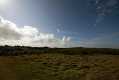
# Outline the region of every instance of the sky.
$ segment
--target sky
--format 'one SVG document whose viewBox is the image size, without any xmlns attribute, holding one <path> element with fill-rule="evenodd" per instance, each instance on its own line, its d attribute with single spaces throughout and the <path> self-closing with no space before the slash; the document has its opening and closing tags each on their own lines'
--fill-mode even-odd
<svg viewBox="0 0 119 80">
<path fill-rule="evenodd" d="M 52 47 L 86 47 L 107 48 L 119 48 L 119 1 L 117 0 L 0 0 L 0 45 L 13 45 L 30 46 L 34 46 L 41 47 L 45 46 Z"/>
</svg>

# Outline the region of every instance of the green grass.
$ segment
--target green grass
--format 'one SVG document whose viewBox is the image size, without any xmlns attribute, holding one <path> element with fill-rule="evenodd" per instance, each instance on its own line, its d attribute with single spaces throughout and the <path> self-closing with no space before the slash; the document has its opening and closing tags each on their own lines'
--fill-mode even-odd
<svg viewBox="0 0 119 80">
<path fill-rule="evenodd" d="M 1 56 L 0 59 L 0 72 L 2 68 L 3 69 L 6 69 L 1 72 L 0 73 L 0 79 L 3 80 L 10 80 L 10 77 L 11 79 L 12 80 L 119 80 L 119 55 L 108 55 L 104 54 L 98 55 L 70 55 L 57 53 L 55 54 L 39 54 L 20 56 L 16 56 L 12 57 L 8 56 L 5 57 Z M 6 71 L 10 70 L 9 71 L 9 72 Z M 4 75 L 6 76 L 3 76 Z M 11 77 L 12 76 L 12 79 Z"/>
</svg>

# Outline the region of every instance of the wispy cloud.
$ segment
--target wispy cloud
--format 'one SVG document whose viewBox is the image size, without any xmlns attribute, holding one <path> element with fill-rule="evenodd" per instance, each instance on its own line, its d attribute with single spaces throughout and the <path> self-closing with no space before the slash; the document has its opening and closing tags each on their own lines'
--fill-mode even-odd
<svg viewBox="0 0 119 80">
<path fill-rule="evenodd" d="M 119 32 L 116 32 L 111 34 L 105 35 L 106 34 L 102 35 L 98 36 L 99 37 L 94 37 L 91 39 L 84 38 L 84 39 L 80 37 L 80 41 L 73 41 L 71 37 L 64 36 L 61 38 L 57 37 L 55 34 L 49 33 L 45 33 L 41 32 L 35 27 L 31 26 L 27 26 L 19 27 L 14 23 L 4 19 L 1 16 L 0 21 L 0 45 L 15 45 L 30 46 L 45 47 L 43 46 L 54 47 L 97 47 L 114 48 L 119 48 L 119 43 L 115 42 L 115 39 L 118 39 L 119 41 Z"/>
<path fill-rule="evenodd" d="M 106 35 L 102 35 L 94 38 L 88 39 L 84 38 L 86 39 L 82 39 L 76 43 L 75 44 L 73 43 L 75 46 L 80 46 L 87 47 L 91 47 L 104 48 L 119 48 L 119 43 L 117 42 L 119 39 L 119 33 L 117 32 L 114 33 Z M 116 41 L 116 39 L 117 39 L 117 40 Z"/>
<path fill-rule="evenodd" d="M 95 25 L 94 23 L 95 26 L 103 20 L 105 16 L 106 16 L 112 13 L 113 9 L 115 9 L 117 6 L 118 3 L 119 5 L 118 0 L 94 0 L 95 2 L 96 9 L 97 17 Z"/>
<path fill-rule="evenodd" d="M 59 28 L 57 28 L 56 32 L 57 30 L 57 33 L 60 33 L 61 32 Z"/>
</svg>

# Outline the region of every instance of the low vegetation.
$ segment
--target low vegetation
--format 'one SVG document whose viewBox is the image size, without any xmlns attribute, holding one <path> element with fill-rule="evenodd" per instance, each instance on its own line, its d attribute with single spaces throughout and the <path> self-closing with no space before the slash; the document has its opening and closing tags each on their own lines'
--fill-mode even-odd
<svg viewBox="0 0 119 80">
<path fill-rule="evenodd" d="M 80 54 L 85 55 L 92 55 L 97 54 L 95 55 L 100 54 L 107 54 L 111 55 L 109 54 L 114 55 L 119 55 L 119 49 L 104 48 L 85 48 L 81 47 L 71 48 L 55 48 L 41 47 L 32 47 L 18 46 L 11 46 L 5 45 L 7 46 L 0 46 L 0 55 L 3 56 L 11 56 L 24 55 L 39 54 L 43 54 L 41 53 L 46 54 L 44 53 L 55 54 L 55 53 L 58 54 L 56 53 L 71 55 L 82 55 Z"/>
<path fill-rule="evenodd" d="M 101 48 L 103 49 L 93 48 L 50 48 L 46 47 L 42 48 L 33 47 L 21 47 L 17 46 L 13 47 L 7 46 L 1 46 L 0 49 L 0 80 L 119 80 L 119 50 L 117 49 L 107 49 Z"/>
</svg>

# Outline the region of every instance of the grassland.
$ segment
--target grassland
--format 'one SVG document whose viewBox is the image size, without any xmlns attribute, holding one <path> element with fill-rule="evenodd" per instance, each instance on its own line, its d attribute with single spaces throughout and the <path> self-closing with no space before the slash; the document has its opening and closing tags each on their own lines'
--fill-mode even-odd
<svg viewBox="0 0 119 80">
<path fill-rule="evenodd" d="M 92 49 L 88 49 L 88 53 L 86 50 L 83 50 L 79 48 L 75 49 L 76 50 L 72 49 L 64 50 L 65 49 L 51 50 L 46 49 L 43 51 L 35 51 L 38 53 L 32 53 L 28 54 L 28 51 L 26 55 L 25 53 L 21 55 L 20 54 L 20 53 L 16 55 L 17 54 L 7 55 L 9 54 L 1 55 L 0 58 L 0 80 L 119 80 L 119 56 L 117 50 L 103 49 L 104 53 L 103 54 L 98 50 L 97 54 L 95 51 L 97 51 L 96 49 L 90 50 Z M 92 54 L 90 53 L 91 51 L 95 53 Z M 107 54 L 107 52 L 111 53 L 109 54 Z M 17 53 L 19 52 L 17 51 L 16 51 Z M 107 50 L 109 51 L 105 51 L 106 50 Z M 113 53 L 115 52 L 116 54 Z M 73 53 L 74 51 L 74 55 Z M 102 52 L 102 49 L 101 50 Z"/>
</svg>

